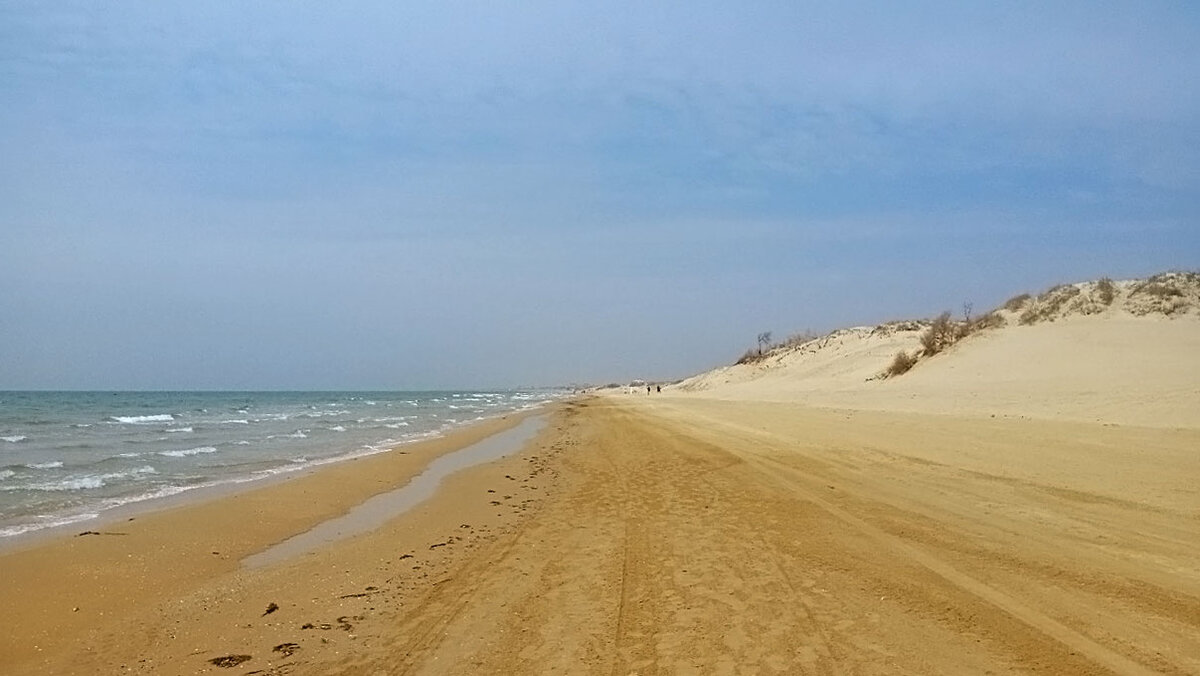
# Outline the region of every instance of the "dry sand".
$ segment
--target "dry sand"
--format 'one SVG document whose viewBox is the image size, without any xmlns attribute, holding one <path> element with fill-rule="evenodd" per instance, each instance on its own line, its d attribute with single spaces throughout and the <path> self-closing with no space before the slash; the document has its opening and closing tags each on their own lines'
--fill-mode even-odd
<svg viewBox="0 0 1200 676">
<path fill-rule="evenodd" d="M 904 375 L 884 380 L 876 379 L 901 349 L 911 353 L 919 348 L 920 330 L 885 333 L 867 327 L 839 332 L 799 350 L 775 356 L 756 364 L 724 367 L 689 379 L 677 391 L 694 396 L 733 400 L 784 401 L 830 407 L 983 416 L 997 415 L 1168 427 L 1200 427 L 1200 315 L 1167 318 L 1160 315 L 1140 317 L 1114 313 L 1100 316 L 1077 316 L 1031 326 L 1013 325 L 975 335 L 924 361 Z"/>
<path fill-rule="evenodd" d="M 788 403 L 738 402 L 641 395 L 594 398 L 566 405 L 524 453 L 456 476 L 435 499 L 377 531 L 275 567 L 240 571 L 235 562 L 264 540 L 244 523 L 247 510 L 267 509 L 253 494 L 144 517 L 121 528 L 129 535 L 78 538 L 2 558 L 5 609 L 19 621 L 3 647 L 3 673 L 261 673 L 265 674 L 656 673 L 990 673 L 1200 673 L 1200 431 L 1067 422 L 816 409 Z M 324 491 L 353 493 L 391 457 L 376 467 L 340 468 L 313 475 Z M 209 660 L 238 654 L 252 658 L 228 669 Z M 284 501 L 300 481 L 263 490 Z M 303 503 L 329 499 L 311 487 L 294 496 Z"/>
<path fill-rule="evenodd" d="M 461 674 L 934 674 L 1200 674 L 1200 402 L 1196 374 L 1198 321 L 1109 317 L 1016 328 L 959 344 L 896 381 L 859 381 L 877 349 L 869 342 L 744 372 L 707 374 L 692 391 L 590 397 L 563 404 L 520 454 L 456 474 L 433 499 L 366 534 L 261 569 L 243 569 L 241 559 L 405 482 L 435 457 L 516 423 L 514 419 L 492 422 L 445 439 L 333 467 L 275 486 L 106 525 L 99 536 L 69 537 L 0 556 L 0 602 L 8 618 L 0 647 L 0 673 Z"/>
</svg>

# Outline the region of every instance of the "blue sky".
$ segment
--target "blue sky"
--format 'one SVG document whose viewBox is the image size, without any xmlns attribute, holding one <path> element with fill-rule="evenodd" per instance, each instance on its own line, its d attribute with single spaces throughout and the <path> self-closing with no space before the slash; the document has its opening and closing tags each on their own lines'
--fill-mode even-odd
<svg viewBox="0 0 1200 676">
<path fill-rule="evenodd" d="M 937 313 L 971 301 L 978 310 L 1055 283 L 1099 277 L 1129 277 L 1200 265 L 1200 12 L 1187 3 L 597 3 L 535 2 L 355 3 L 29 3 L 5 1 L 0 8 L 0 388 L 384 388 L 486 387 L 684 376 L 733 359 L 766 329 L 778 335 Z"/>
</svg>

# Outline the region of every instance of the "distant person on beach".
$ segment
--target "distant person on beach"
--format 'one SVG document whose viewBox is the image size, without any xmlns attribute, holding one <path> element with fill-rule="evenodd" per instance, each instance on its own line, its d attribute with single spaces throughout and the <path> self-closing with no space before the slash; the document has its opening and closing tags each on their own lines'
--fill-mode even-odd
<svg viewBox="0 0 1200 676">
<path fill-rule="evenodd" d="M 651 393 L 651 386 L 649 385 L 647 385 L 647 394 L 650 395 Z"/>
<path fill-rule="evenodd" d="M 656 391 L 657 393 L 661 393 L 661 385 L 656 385 Z"/>
</svg>

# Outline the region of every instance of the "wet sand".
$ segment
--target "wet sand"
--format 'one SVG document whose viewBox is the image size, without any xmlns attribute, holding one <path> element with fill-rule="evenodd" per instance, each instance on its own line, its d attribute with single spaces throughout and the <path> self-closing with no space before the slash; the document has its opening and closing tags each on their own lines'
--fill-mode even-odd
<svg viewBox="0 0 1200 676">
<path fill-rule="evenodd" d="M 374 530 L 277 564 L 248 570 L 240 558 L 361 502 L 371 481 L 393 489 L 404 470 L 384 478 L 381 468 L 407 456 L 317 473 L 307 489 L 288 481 L 272 499 L 241 496 L 137 519 L 123 536 L 87 536 L 0 558 L 0 570 L 14 582 L 1 599 L 14 618 L 27 618 L 4 646 L 0 670 L 6 673 L 483 674 L 992 673 L 1105 674 L 1200 673 L 1200 431 L 1093 423 L 809 408 L 798 404 L 690 399 L 666 396 L 592 398 L 564 404 L 520 454 L 454 474 L 430 501 Z M 276 500 L 290 501 L 293 520 L 271 512 L 269 527 L 245 519 Z M 408 477 L 457 442 L 449 441 L 410 463 Z M 313 506 L 321 490 L 340 507 Z M 21 645 L 33 637 L 42 650 Z"/>
<path fill-rule="evenodd" d="M 224 655 L 226 643 L 246 644 L 248 617 L 264 617 L 260 633 L 290 604 L 305 603 L 320 626 L 340 616 L 341 594 L 359 592 L 370 583 L 355 586 L 356 576 L 370 576 L 381 556 L 404 562 L 406 571 L 434 556 L 438 543 L 460 543 L 479 536 L 458 518 L 478 513 L 483 504 L 498 527 L 510 521 L 515 510 L 507 500 L 502 511 L 481 498 L 471 505 L 416 505 L 400 531 L 381 529 L 371 535 L 387 534 L 386 552 L 357 560 L 331 574 L 326 563 L 356 550 L 354 538 L 328 546 L 325 551 L 294 556 L 283 564 L 250 571 L 244 561 L 291 537 L 338 518 L 378 494 L 402 487 L 439 459 L 520 427 L 531 414 L 512 414 L 435 439 L 399 446 L 395 451 L 322 467 L 297 477 L 218 497 L 166 501 L 170 508 L 97 523 L 89 522 L 56 537 L 39 539 L 0 551 L 0 603 L 9 619 L 0 635 L 0 673 L 199 673 L 215 667 L 206 660 Z M 524 467 L 528 461 L 508 459 L 485 466 L 481 476 L 489 476 L 503 467 Z M 452 474 L 442 486 L 456 486 L 464 479 Z M 283 640 L 266 647 L 266 658 L 280 656 L 271 649 Z M 263 616 L 272 603 L 282 609 Z"/>
</svg>

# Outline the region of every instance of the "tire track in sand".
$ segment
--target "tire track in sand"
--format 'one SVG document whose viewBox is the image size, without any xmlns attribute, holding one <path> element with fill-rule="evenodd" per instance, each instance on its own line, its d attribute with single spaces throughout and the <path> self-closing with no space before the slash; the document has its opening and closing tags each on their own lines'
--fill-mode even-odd
<svg viewBox="0 0 1200 676">
<path fill-rule="evenodd" d="M 1153 676 L 1159 673 L 1113 650 L 1070 628 L 1027 604 L 964 573 L 948 563 L 863 520 L 822 497 L 813 485 L 813 478 L 792 466 L 762 454 L 742 453 L 740 457 L 761 470 L 762 476 L 798 494 L 830 515 L 896 553 L 921 566 L 955 586 L 994 606 L 1041 633 L 1052 638 L 1097 664 L 1113 672 L 1133 676 Z M 786 444 L 789 440 L 764 430 L 693 413 L 697 417 L 703 417 L 706 423 L 739 436 L 750 436 Z"/>
</svg>

